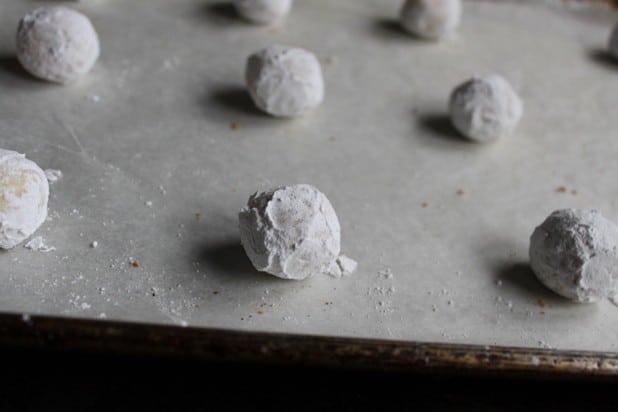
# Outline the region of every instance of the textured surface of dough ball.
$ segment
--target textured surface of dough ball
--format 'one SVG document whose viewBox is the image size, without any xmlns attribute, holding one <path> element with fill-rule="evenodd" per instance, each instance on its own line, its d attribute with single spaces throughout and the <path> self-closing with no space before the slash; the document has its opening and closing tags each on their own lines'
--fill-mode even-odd
<svg viewBox="0 0 618 412">
<path fill-rule="evenodd" d="M 33 162 L 25 158 L 25 156 L 16 152 L 0 149 L 0 248 L 5 249 L 13 248 L 34 233 L 45 220 L 47 216 L 47 208 L 49 193 L 48 182 L 44 172 Z"/>
<path fill-rule="evenodd" d="M 314 54 L 304 49 L 278 45 L 273 45 L 250 56 L 247 61 L 245 76 L 247 88 L 256 106 L 267 113 L 277 117 L 292 117 L 300 115 L 320 105 L 324 98 L 324 83 L 320 63 Z"/>
<path fill-rule="evenodd" d="M 616 59 L 618 59 L 618 24 L 616 24 L 610 36 L 608 48 L 609 53 Z"/>
<path fill-rule="evenodd" d="M 234 4 L 239 15 L 251 22 L 258 24 L 271 24 L 285 17 L 289 12 L 292 6 L 293 0 L 235 0 Z"/>
<path fill-rule="evenodd" d="M 452 124 L 464 136 L 474 141 L 483 142 L 488 142 L 513 133 L 523 114 L 523 102 L 508 82 L 502 77 L 498 75 L 490 75 L 481 77 L 475 77 L 458 86 L 451 94 L 449 107 Z"/>
<path fill-rule="evenodd" d="M 98 58 L 100 51 L 98 36 L 89 19 L 81 13 L 67 7 L 59 6 L 38 8 L 21 19 L 17 32 L 17 57 L 23 67 L 33 75 L 42 79 L 63 84 L 70 83 L 89 72 Z"/>
<path fill-rule="evenodd" d="M 578 302 L 595 302 L 605 298 L 615 300 L 618 296 L 618 227 L 595 210 L 564 209 L 553 212 L 540 226 L 535 229 L 531 237 L 529 255 L 532 269 L 540 281 L 553 291 L 565 297 Z"/>
<path fill-rule="evenodd" d="M 403 28 L 409 32 L 419 37 L 431 40 L 437 40 L 453 32 L 459 26 L 462 12 L 462 7 L 461 0 L 407 0 L 401 9 L 400 14 L 400 22 Z"/>
<path fill-rule="evenodd" d="M 306 184 L 300 184 L 280 188 L 267 192 L 260 192 L 251 196 L 246 207 L 239 212 L 239 224 L 242 244 L 248 256 L 256 269 L 284 279 L 304 279 L 318 273 L 326 273 L 338 258 L 340 250 L 340 228 L 338 219 L 332 206 L 326 196 L 314 187 Z"/>
</svg>

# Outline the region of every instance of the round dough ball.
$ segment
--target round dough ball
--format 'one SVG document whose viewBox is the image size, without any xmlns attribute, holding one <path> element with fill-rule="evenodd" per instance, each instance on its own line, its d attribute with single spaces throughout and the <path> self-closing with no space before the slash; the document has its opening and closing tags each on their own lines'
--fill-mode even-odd
<svg viewBox="0 0 618 412">
<path fill-rule="evenodd" d="M 293 0 L 235 0 L 234 4 L 239 15 L 252 23 L 261 24 L 271 24 L 285 17 L 289 12 L 292 6 Z"/>
<path fill-rule="evenodd" d="M 273 45 L 250 56 L 247 61 L 245 75 L 247 88 L 256 106 L 267 113 L 277 117 L 292 117 L 300 115 L 320 105 L 324 98 L 324 83 L 320 63 L 314 54 L 304 49 L 278 45 Z"/>
<path fill-rule="evenodd" d="M 247 206 L 239 212 L 239 222 L 241 241 L 248 256 L 256 269 L 284 279 L 305 279 L 317 273 L 326 273 L 338 258 L 340 250 L 340 225 L 334 210 L 327 197 L 314 187 L 306 184 L 299 184 L 280 188 L 267 192 L 258 192 L 250 197 Z"/>
<path fill-rule="evenodd" d="M 70 83 L 89 72 L 99 57 L 100 49 L 97 33 L 88 18 L 75 10 L 63 6 L 40 7 L 21 19 L 17 32 L 17 57 L 23 67 L 33 75 L 42 79 L 63 84 Z"/>
<path fill-rule="evenodd" d="M 513 133 L 523 114 L 523 102 L 511 86 L 503 77 L 495 74 L 481 77 L 475 77 L 458 86 L 451 94 L 449 107 L 452 124 L 464 136 L 474 141 L 481 142 L 488 142 Z"/>
<path fill-rule="evenodd" d="M 453 32 L 459 26 L 462 12 L 462 7 L 461 0 L 406 0 L 400 12 L 400 21 L 403 28 L 409 32 L 421 38 L 432 40 L 437 40 Z"/>
<path fill-rule="evenodd" d="M 605 298 L 618 299 L 618 227 L 595 210 L 564 209 L 553 212 L 540 226 L 535 229 L 531 237 L 529 253 L 531 266 L 538 279 L 551 290 L 567 298 L 582 303 L 595 302 Z"/>
<path fill-rule="evenodd" d="M 618 59 L 618 24 L 616 24 L 610 36 L 608 48 L 609 53 L 615 58 Z"/>
<path fill-rule="evenodd" d="M 13 248 L 34 233 L 45 220 L 47 216 L 47 208 L 49 193 L 49 186 L 44 171 L 23 155 L 13 151 L 0 149 L 0 248 L 5 249 Z"/>
</svg>

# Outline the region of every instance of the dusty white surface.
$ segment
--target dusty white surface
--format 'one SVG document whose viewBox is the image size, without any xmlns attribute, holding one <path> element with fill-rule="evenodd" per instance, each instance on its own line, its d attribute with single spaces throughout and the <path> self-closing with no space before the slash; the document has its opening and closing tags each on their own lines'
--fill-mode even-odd
<svg viewBox="0 0 618 412">
<path fill-rule="evenodd" d="M 71 8 L 62 6 L 50 6 L 38 8 L 26 14 L 19 22 L 17 30 L 16 43 L 17 56 L 23 67 L 35 76 L 45 80 L 60 83 L 70 83 L 89 72 L 99 56 L 100 49 L 98 36 L 88 17 Z"/>
<path fill-rule="evenodd" d="M 236 9 L 240 16 L 251 22 L 259 24 L 271 24 L 280 20 L 288 14 L 292 6 L 292 0 L 235 0 L 234 3 Z"/>
<path fill-rule="evenodd" d="M 406 0 L 400 11 L 400 22 L 403 28 L 418 37 L 433 40 L 439 39 L 453 32 L 459 26 L 462 12 L 462 5 L 461 0 Z"/>
<path fill-rule="evenodd" d="M 244 329 L 434 341 L 618 350 L 618 312 L 612 304 L 580 305 L 559 297 L 540 285 L 526 264 L 530 233 L 552 211 L 563 207 L 596 208 L 612 221 L 618 221 L 616 106 L 618 68 L 602 56 L 616 15 L 563 9 L 560 1 L 547 8 L 535 2 L 499 4 L 495 1 L 466 1 L 463 23 L 454 38 L 437 44 L 418 41 L 401 31 L 396 20 L 400 1 L 319 0 L 298 2 L 282 26 L 276 29 L 251 26 L 207 2 L 188 0 L 113 0 L 79 4 L 97 26 L 105 53 L 87 78 L 67 88 L 36 82 L 14 63 L 14 22 L 37 2 L 5 0 L 0 18 L 0 86 L 0 146 L 19 150 L 46 167 L 63 170 L 64 177 L 53 186 L 49 220 L 38 233 L 58 249 L 45 255 L 20 248 L 0 255 L 0 310 Z M 355 276 L 338 279 L 323 276 L 292 283 L 254 271 L 239 243 L 237 213 L 255 188 L 280 186 L 291 182 L 310 182 L 329 196 L 342 226 L 343 252 L 360 262 Z M 245 92 L 242 68 L 247 55 L 272 43 L 296 44 L 315 52 L 322 62 L 329 98 L 308 116 L 292 121 L 274 119 L 257 112 Z M 489 72 L 503 73 L 526 102 L 527 113 L 513 138 L 477 146 L 460 139 L 449 126 L 447 102 L 452 86 L 475 74 Z M 139 268 L 129 264 L 129 256 L 139 260 Z"/>
<path fill-rule="evenodd" d="M 492 74 L 484 76 L 477 76 L 456 87 L 450 96 L 449 109 L 453 126 L 464 136 L 474 141 L 481 142 L 488 142 L 513 133 L 523 114 L 523 103 L 508 81 L 499 75 Z"/>
<path fill-rule="evenodd" d="M 0 249 L 11 249 L 22 242 L 35 232 L 46 219 L 48 211 L 49 185 L 46 175 L 38 165 L 25 157 L 25 155 L 9 150 L 0 149 Z"/>
<path fill-rule="evenodd" d="M 554 212 L 536 228 L 531 237 L 529 254 L 531 267 L 540 281 L 559 294 L 575 301 L 584 303 L 597 302 L 603 299 L 618 297 L 618 226 L 606 219 L 597 210 L 563 209 Z"/>
<path fill-rule="evenodd" d="M 267 113 L 279 117 L 293 117 L 298 116 L 320 105 L 324 98 L 324 82 L 320 63 L 315 55 L 310 51 L 297 47 L 276 44 L 254 53 L 248 57 L 245 72 L 245 79 L 248 91 L 256 106 Z"/>
<path fill-rule="evenodd" d="M 338 258 L 340 250 L 340 226 L 336 213 L 325 195 L 316 188 L 307 184 L 296 184 L 253 194 L 246 205 L 239 213 L 240 240 L 248 256 L 256 269 L 284 279 L 302 280 L 317 274 L 325 273 Z"/>
</svg>

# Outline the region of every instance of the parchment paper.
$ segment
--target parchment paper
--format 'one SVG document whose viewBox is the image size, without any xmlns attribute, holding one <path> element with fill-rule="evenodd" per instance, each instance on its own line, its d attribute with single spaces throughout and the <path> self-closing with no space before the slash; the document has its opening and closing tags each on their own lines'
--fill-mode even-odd
<svg viewBox="0 0 618 412">
<path fill-rule="evenodd" d="M 466 1 L 463 25 L 455 37 L 440 43 L 421 42 L 403 33 L 395 22 L 399 1 L 298 0 L 290 17 L 277 27 L 255 27 L 238 19 L 229 4 L 199 0 L 95 0 L 72 4 L 91 17 L 101 37 L 102 57 L 93 72 L 78 83 L 64 88 L 32 79 L 14 60 L 14 34 L 18 20 L 27 10 L 53 1 L 2 0 L 0 20 L 0 147 L 24 152 L 44 168 L 62 169 L 65 178 L 51 186 L 50 219 L 37 233 L 58 250 L 45 254 L 20 247 L 0 254 L 0 310 L 7 311 L 236 329 L 431 341 L 602 350 L 618 350 L 618 309 L 608 303 L 585 305 L 572 304 L 541 287 L 527 265 L 528 239 L 533 229 L 554 209 L 566 207 L 598 208 L 606 217 L 618 221 L 618 134 L 618 68 L 602 52 L 616 15 L 609 11 L 564 7 L 562 3 Z M 320 275 L 303 282 L 283 281 L 254 271 L 239 244 L 237 213 L 252 192 L 290 183 L 312 183 L 329 197 L 341 220 L 343 252 L 359 261 L 358 273 L 342 280 Z M 274 42 L 301 46 L 316 52 L 322 63 L 328 91 L 324 105 L 306 117 L 290 121 L 269 118 L 254 109 L 244 90 L 243 73 L 246 55 Z M 525 101 L 525 115 L 515 136 L 487 146 L 461 140 L 449 125 L 445 107 L 451 88 L 473 75 L 491 72 L 506 76 Z"/>
</svg>

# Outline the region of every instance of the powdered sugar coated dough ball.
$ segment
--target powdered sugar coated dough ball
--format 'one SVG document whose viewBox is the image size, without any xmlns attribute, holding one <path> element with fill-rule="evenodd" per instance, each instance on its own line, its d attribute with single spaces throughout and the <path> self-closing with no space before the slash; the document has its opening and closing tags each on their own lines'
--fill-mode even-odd
<svg viewBox="0 0 618 412">
<path fill-rule="evenodd" d="M 618 227 L 595 210 L 564 209 L 553 212 L 540 226 L 535 229 L 531 237 L 529 253 L 531 266 L 538 279 L 549 288 L 560 295 L 578 302 L 595 302 L 608 297 L 615 301 L 618 297 Z"/>
<path fill-rule="evenodd" d="M 34 233 L 45 220 L 47 216 L 47 208 L 49 193 L 48 182 L 44 172 L 33 162 L 25 158 L 25 156 L 16 152 L 0 149 L 0 248 L 5 249 L 13 248 Z"/>
<path fill-rule="evenodd" d="M 293 0 L 235 0 L 235 7 L 240 16 L 251 22 L 258 24 L 271 24 L 285 17 L 289 12 L 292 6 Z"/>
<path fill-rule="evenodd" d="M 300 115 L 320 105 L 324 98 L 324 83 L 320 63 L 314 54 L 304 49 L 278 45 L 273 45 L 250 56 L 247 61 L 245 75 L 247 88 L 256 106 L 267 113 L 279 117 L 292 117 Z"/>
<path fill-rule="evenodd" d="M 246 207 L 239 212 L 239 224 L 242 244 L 248 256 L 256 269 L 284 279 L 305 279 L 317 273 L 326 273 L 337 260 L 340 250 L 340 227 L 338 219 L 331 204 L 324 194 L 314 187 L 306 184 L 299 184 L 280 188 L 267 192 L 259 192 L 251 196 Z"/>
<path fill-rule="evenodd" d="M 483 142 L 491 141 L 512 133 L 515 129 L 523 114 L 523 102 L 508 82 L 502 77 L 498 75 L 489 75 L 481 77 L 475 77 L 458 86 L 451 94 L 449 107 L 452 124 L 464 136 L 474 141 Z"/>
<path fill-rule="evenodd" d="M 17 57 L 25 69 L 35 76 L 45 80 L 64 84 L 69 83 L 89 72 L 99 57 L 100 48 L 97 34 L 89 19 L 82 14 L 70 8 L 61 6 L 53 6 L 39 8 L 28 14 L 21 19 L 17 32 Z"/>
<path fill-rule="evenodd" d="M 409 32 L 419 37 L 432 40 L 437 40 L 451 33 L 459 26 L 462 12 L 462 7 L 461 0 L 406 0 L 400 12 L 400 22 L 403 28 Z"/>
<path fill-rule="evenodd" d="M 615 58 L 618 59 L 618 23 L 617 23 L 614 28 L 610 36 L 608 48 L 609 53 Z"/>
</svg>

